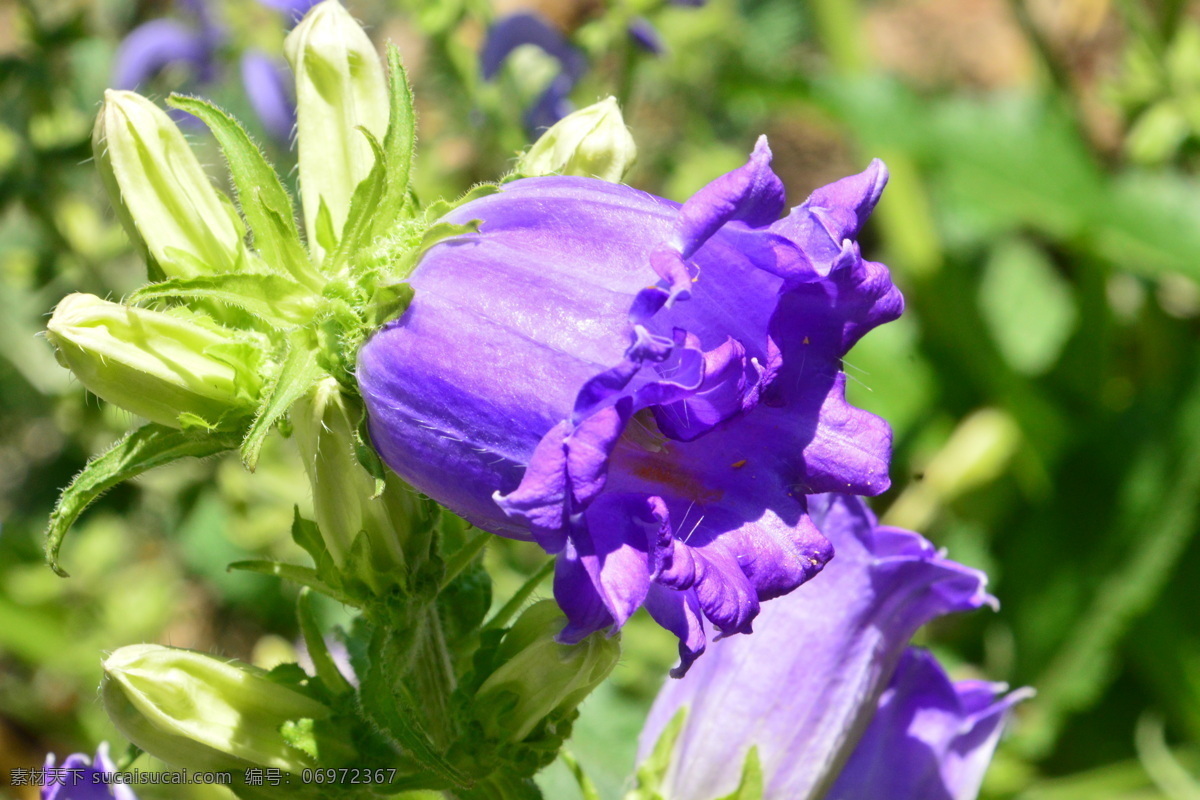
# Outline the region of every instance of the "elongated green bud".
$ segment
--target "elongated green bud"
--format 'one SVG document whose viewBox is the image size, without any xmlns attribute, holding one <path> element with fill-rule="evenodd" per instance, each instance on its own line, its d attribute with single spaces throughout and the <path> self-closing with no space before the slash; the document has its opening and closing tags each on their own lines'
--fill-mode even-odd
<svg viewBox="0 0 1200 800">
<path fill-rule="evenodd" d="M 382 576 L 401 577 L 406 562 L 405 547 L 419 516 L 418 496 L 395 476 L 389 474 L 381 487 L 359 462 L 356 453 L 357 414 L 352 411 L 334 378 L 325 378 L 295 403 L 291 411 L 294 433 L 312 488 L 316 522 L 331 554 L 339 567 L 345 566 L 349 552 L 360 532 L 366 532 L 371 562 L 360 566 Z M 379 581 L 372 575 L 358 575 L 374 587 Z"/>
<path fill-rule="evenodd" d="M 120 647 L 104 662 L 101 695 L 107 713 L 121 733 L 140 748 L 167 763 L 205 770 L 238 770 L 258 766 L 293 772 L 346 759 L 345 744 L 336 745 L 337 755 L 321 751 L 321 740 L 312 734 L 313 724 L 330 718 L 330 709 L 307 695 L 271 679 L 265 671 L 237 661 L 226 660 L 188 650 L 149 644 Z"/>
<path fill-rule="evenodd" d="M 256 409 L 261 380 L 252 349 L 214 325 L 205 326 L 192 317 L 117 304 L 86 294 L 71 294 L 59 302 L 47 327 L 47 337 L 55 346 L 59 362 L 72 371 L 88 390 L 111 403 L 162 425 L 181 429 L 190 422 L 232 427 Z"/>
<path fill-rule="evenodd" d="M 166 113 L 149 100 L 133 92 L 108 90 L 93 131 L 93 150 L 103 181 L 127 232 L 154 270 L 155 264 L 164 277 L 186 277 L 229 272 L 238 269 L 246 256 L 242 223 L 230 201 L 214 188 L 179 129 Z"/>
<path fill-rule="evenodd" d="M 543 600 L 528 608 L 506 634 L 500 645 L 496 660 L 500 665 L 481 685 L 475 699 L 476 717 L 482 724 L 487 735 L 495 740 L 515 743 L 525 739 L 543 720 L 558 721 L 571 716 L 578 704 L 606 678 L 620 658 L 619 638 L 597 633 L 574 645 L 559 644 L 555 638 L 567 621 L 554 601 Z"/>
<path fill-rule="evenodd" d="M 325 252 L 342 233 L 354 189 L 368 174 L 374 162 L 374 154 L 360 127 L 382 140 L 387 130 L 389 111 L 386 79 L 378 54 L 364 31 L 337 0 L 325 0 L 312 8 L 286 39 L 285 52 L 296 78 L 300 190 L 309 242 L 319 262 Z"/>
<path fill-rule="evenodd" d="M 611 97 L 568 115 L 548 129 L 518 162 L 517 172 L 525 176 L 539 176 L 556 174 L 593 177 L 612 182 L 620 182 L 632 167 L 636 159 L 636 145 L 626 126 L 616 99 Z"/>
</svg>

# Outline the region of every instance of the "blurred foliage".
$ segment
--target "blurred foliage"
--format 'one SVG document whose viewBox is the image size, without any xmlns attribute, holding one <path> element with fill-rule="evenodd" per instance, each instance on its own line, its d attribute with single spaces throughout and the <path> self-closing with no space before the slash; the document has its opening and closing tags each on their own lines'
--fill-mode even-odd
<svg viewBox="0 0 1200 800">
<path fill-rule="evenodd" d="M 1200 426 L 1200 3 L 1170 0 L 712 0 L 700 9 L 649 0 L 541 2 L 534 0 L 350 0 L 377 39 L 399 43 L 414 81 L 421 117 L 420 194 L 451 195 L 507 169 L 526 142 L 520 116 L 553 71 L 538 52 L 516 53 L 494 83 L 480 78 L 476 56 L 490 18 L 530 6 L 548 16 L 588 57 L 591 68 L 572 96 L 581 105 L 612 93 L 621 100 L 641 153 L 630 183 L 678 200 L 742 161 L 759 133 L 767 132 L 793 203 L 818 186 L 883 156 L 893 175 L 864 250 L 891 266 L 909 304 L 904 319 L 870 334 L 847 359 L 853 401 L 889 418 L 897 434 L 892 491 L 873 503 L 888 523 L 917 526 L 958 560 L 987 570 L 1003 610 L 944 621 L 921 636 L 962 674 L 1036 686 L 1039 696 L 1021 708 L 984 787 L 992 800 L 1132 800 L 1197 798 L 1200 767 Z M 157 641 L 246 657 L 297 635 L 289 592 L 267 577 L 225 572 L 226 563 L 255 554 L 297 558 L 286 536 L 301 480 L 291 443 L 279 443 L 250 479 L 235 462 L 211 461 L 164 470 L 107 495 L 63 554 L 73 578 L 59 580 L 41 562 L 40 534 L 58 487 L 131 422 L 81 394 L 36 335 L 57 299 L 77 289 L 119 298 L 142 279 L 88 162 L 91 119 L 122 35 L 138 22 L 177 12 L 168 1 L 0 0 L 0 718 L 0 772 L 115 739 L 95 698 L 101 652 L 138 641 Z M 622 665 L 585 706 L 571 748 L 604 797 L 615 797 L 630 773 L 642 717 L 675 653 L 671 638 L 639 615 L 626 629 Z M 499 604 L 545 561 L 537 548 L 497 539 L 487 555 Z M 270 42 L 253 0 L 213 1 L 236 41 Z M 657 56 L 634 49 L 624 27 L 637 15 L 654 24 L 666 48 Z M 204 92 L 250 120 L 234 68 Z M 542 778 L 549 797 L 578 797 L 571 769 L 558 763 Z M 187 76 L 166 72 L 149 93 L 186 87 Z M 194 145 L 211 155 L 211 144 L 197 131 Z M 285 165 L 292 155 L 279 146 L 271 156 Z"/>
</svg>

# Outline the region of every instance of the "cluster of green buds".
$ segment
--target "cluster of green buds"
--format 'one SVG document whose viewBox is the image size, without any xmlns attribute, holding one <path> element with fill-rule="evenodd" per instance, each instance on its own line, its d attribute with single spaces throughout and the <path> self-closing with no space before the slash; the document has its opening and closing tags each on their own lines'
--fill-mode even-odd
<svg viewBox="0 0 1200 800">
<path fill-rule="evenodd" d="M 582 700 L 608 675 L 619 655 L 618 643 L 597 634 L 572 647 L 554 641 L 564 621 L 553 602 L 534 604 L 508 629 L 503 624 L 537 586 L 540 575 L 484 627 L 491 589 L 478 557 L 489 534 L 472 533 L 385 469 L 369 443 L 353 370 L 357 349 L 372 329 L 401 312 L 412 293 L 404 281 L 426 248 L 477 227 L 439 221 L 456 203 L 440 201 L 421 208 L 410 187 L 416 133 L 411 93 L 396 49 L 389 49 L 386 72 L 367 36 L 337 0 L 323 0 L 290 33 L 285 46 L 297 83 L 300 213 L 277 173 L 237 121 L 205 100 L 172 95 L 167 104 L 204 121 L 223 150 L 235 197 L 216 189 L 172 119 L 152 102 L 132 92 L 108 91 L 94 130 L 95 158 L 117 214 L 146 263 L 151 282 L 119 303 L 80 293 L 61 300 L 47 328 L 59 359 L 92 393 L 148 421 L 90 462 L 61 496 L 48 531 L 47 556 L 55 570 L 63 536 L 90 502 L 116 483 L 173 460 L 237 450 L 252 471 L 267 436 L 277 427 L 294 439 L 311 486 L 315 522 L 296 517 L 292 536 L 314 558 L 314 567 L 263 561 L 233 565 L 302 583 L 300 625 L 317 674 L 271 671 L 183 650 L 147 645 L 120 648 L 106 660 L 102 697 L 115 724 L 133 743 L 169 763 L 200 769 L 272 768 L 290 772 L 345 765 L 395 766 L 386 790 L 451 790 L 463 798 L 505 796 L 504 779 L 521 783 L 556 755 Z M 612 98 L 565 118 L 522 156 L 511 178 L 561 173 L 620 180 L 632 165 L 636 150 Z M 312 589 L 363 612 L 349 637 L 358 681 L 354 686 L 333 664 L 311 603 Z M 499 189 L 479 186 L 459 202 Z M 279 796 L 242 786 L 241 796 Z"/>
</svg>

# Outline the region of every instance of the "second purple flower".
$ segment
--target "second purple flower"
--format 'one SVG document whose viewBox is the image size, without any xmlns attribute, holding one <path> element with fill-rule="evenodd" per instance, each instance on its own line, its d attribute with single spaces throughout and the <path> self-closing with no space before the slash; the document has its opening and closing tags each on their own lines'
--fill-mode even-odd
<svg viewBox="0 0 1200 800">
<path fill-rule="evenodd" d="M 373 336 L 360 351 L 358 374 L 375 445 L 387 463 L 413 485 L 486 531 L 536 542 L 558 558 L 554 593 L 570 621 L 561 638 L 569 643 L 603 628 L 618 628 L 641 605 L 680 639 L 680 675 L 705 648 L 706 621 L 724 635 L 750 631 L 761 602 L 788 593 L 818 572 L 834 553 L 807 515 L 806 495 L 828 491 L 875 494 L 887 489 L 891 436 L 887 423 L 846 403 L 841 358 L 866 331 L 901 314 L 903 301 L 884 266 L 862 259 L 856 237 L 883 190 L 887 175 L 882 163 L 821 189 L 781 219 L 786 198 L 764 137 L 746 165 L 710 183 L 681 206 L 625 186 L 585 178 L 553 177 L 520 180 L 449 213 L 448 222 L 482 221 L 478 231 L 430 248 L 410 278 L 416 296 L 405 313 Z"/>
</svg>

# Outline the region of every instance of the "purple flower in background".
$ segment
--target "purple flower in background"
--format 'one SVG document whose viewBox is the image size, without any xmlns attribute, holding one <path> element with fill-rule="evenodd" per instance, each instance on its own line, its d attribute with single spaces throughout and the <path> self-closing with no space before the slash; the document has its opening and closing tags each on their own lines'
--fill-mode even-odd
<svg viewBox="0 0 1200 800">
<path fill-rule="evenodd" d="M 827 800 L 876 800 L 882 796 L 890 800 L 973 800 L 977 795 L 1010 708 L 1033 694 L 1031 688 L 1004 694 L 1007 685 L 980 681 L 951 682 L 935 658 L 929 653 L 912 647 L 902 657 L 868 727 L 827 796 Z"/>
<path fill-rule="evenodd" d="M 49 754 L 45 762 L 46 781 L 41 791 L 41 800 L 138 800 L 136 796 L 128 786 L 122 784 L 108 785 L 100 775 L 114 772 L 116 768 L 109 757 L 107 744 L 100 744 L 94 759 L 90 760 L 83 754 L 74 754 L 67 757 L 61 766 L 56 766 L 55 755 Z"/>
<path fill-rule="evenodd" d="M 113 80 L 114 89 L 135 89 L 169 66 L 180 65 L 190 68 L 195 85 L 212 83 L 218 76 L 218 54 L 228 37 L 213 18 L 206 0 L 180 0 L 195 22 L 192 26 L 168 19 L 152 20 L 137 27 L 126 36 L 117 52 Z M 286 64 L 257 49 L 248 49 L 241 56 L 241 70 L 243 83 L 252 106 L 267 132 L 276 139 L 286 142 L 295 122 L 295 110 L 287 87 Z M 259 0 L 260 4 L 279 10 L 292 22 L 297 21 L 317 0 Z"/>
<path fill-rule="evenodd" d="M 534 45 L 559 62 L 560 70 L 525 115 L 526 126 L 531 132 L 552 125 L 574 109 L 568 97 L 571 91 L 587 69 L 587 63 L 582 53 L 567 41 L 565 37 L 540 16 L 533 13 L 523 12 L 505 16 L 495 22 L 490 28 L 481 53 L 481 68 L 485 80 L 493 79 L 511 53 L 522 45 Z"/>
<path fill-rule="evenodd" d="M 810 497 L 810 515 L 838 553 L 811 587 L 765 607 L 759 633 L 717 643 L 683 680 L 668 682 L 657 698 L 640 739 L 640 760 L 645 758 L 680 708 L 687 712 L 663 781 L 663 795 L 674 800 L 714 800 L 735 790 L 750 747 L 756 747 L 763 772 L 764 800 L 879 800 L 970 800 L 990 757 L 1006 708 L 1024 696 L 1021 692 L 996 703 L 997 685 L 974 682 L 952 686 L 930 656 L 906 650 L 916 629 L 938 616 L 994 604 L 983 574 L 946 559 L 917 533 L 879 526 L 860 498 L 844 495 Z"/>
<path fill-rule="evenodd" d="M 375 445 L 386 462 L 410 483 L 484 530 L 534 542 L 558 556 L 554 592 L 569 621 L 561 639 L 572 643 L 597 630 L 619 628 L 641 605 L 680 639 L 681 675 L 706 646 L 706 619 L 723 635 L 749 631 L 762 601 L 787 594 L 820 570 L 833 551 L 807 515 L 806 494 L 838 490 L 872 495 L 887 489 L 891 434 L 884 420 L 846 404 L 841 358 L 866 331 L 901 314 L 903 302 L 885 267 L 862 259 L 855 237 L 881 194 L 887 175 L 882 163 L 819 190 L 781 219 L 786 200 L 764 137 L 747 164 L 702 188 L 682 206 L 618 184 L 571 176 L 518 180 L 447 215 L 449 223 L 483 220 L 478 232 L 431 247 L 410 278 L 416 296 L 404 314 L 374 335 L 359 352 L 358 375 Z"/>
</svg>

